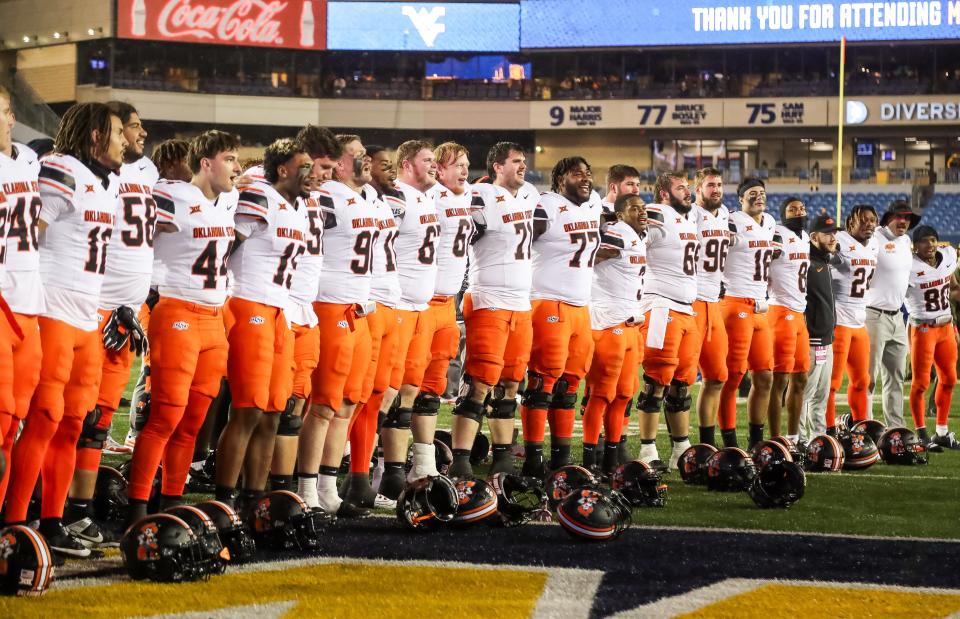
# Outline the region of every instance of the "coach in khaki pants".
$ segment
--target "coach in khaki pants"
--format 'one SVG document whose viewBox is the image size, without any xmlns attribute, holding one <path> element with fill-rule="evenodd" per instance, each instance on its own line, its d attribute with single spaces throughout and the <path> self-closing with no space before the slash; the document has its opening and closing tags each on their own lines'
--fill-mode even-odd
<svg viewBox="0 0 960 619">
<path fill-rule="evenodd" d="M 805 444 L 814 436 L 826 432 L 826 406 L 829 394 L 833 362 L 832 346 L 836 315 L 830 262 L 837 247 L 836 233 L 839 229 L 836 220 L 828 215 L 819 215 L 810 230 L 810 264 L 807 276 L 807 302 L 805 317 L 809 334 L 811 363 L 803 398 L 804 404 L 801 412 L 800 441 Z"/>
<path fill-rule="evenodd" d="M 866 326 L 870 341 L 870 383 L 871 403 L 869 414 L 873 416 L 872 395 L 877 385 L 877 374 L 879 370 L 882 387 L 882 410 L 887 426 L 904 426 L 903 407 L 903 391 L 909 347 L 904 320 L 900 310 L 905 298 L 912 261 L 911 242 L 906 232 L 917 224 L 920 218 L 914 214 L 907 202 L 898 200 L 892 203 L 882 217 L 874 235 L 879 247 L 878 264 L 867 294 Z"/>
</svg>

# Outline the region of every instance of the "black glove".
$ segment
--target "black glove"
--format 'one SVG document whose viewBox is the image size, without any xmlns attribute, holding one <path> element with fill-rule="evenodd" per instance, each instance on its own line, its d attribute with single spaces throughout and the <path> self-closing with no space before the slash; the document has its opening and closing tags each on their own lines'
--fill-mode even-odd
<svg viewBox="0 0 960 619">
<path fill-rule="evenodd" d="M 141 357 L 149 348 L 146 334 L 139 322 L 136 315 L 132 309 L 126 306 L 121 306 L 113 311 L 103 331 L 103 344 L 109 350 L 120 350 L 129 341 L 131 350 Z"/>
</svg>

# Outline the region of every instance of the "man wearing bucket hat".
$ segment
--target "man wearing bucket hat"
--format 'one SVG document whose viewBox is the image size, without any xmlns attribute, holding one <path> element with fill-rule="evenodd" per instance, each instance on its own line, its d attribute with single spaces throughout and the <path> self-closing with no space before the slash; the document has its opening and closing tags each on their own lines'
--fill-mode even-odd
<svg viewBox="0 0 960 619">
<path fill-rule="evenodd" d="M 877 385 L 877 375 L 879 371 L 882 387 L 882 409 L 887 426 L 903 425 L 903 384 L 905 379 L 906 361 L 909 354 L 908 340 L 903 318 L 900 311 L 905 299 L 912 260 L 911 243 L 907 231 L 913 229 L 921 218 L 914 213 L 906 201 L 896 200 L 889 205 L 873 235 L 879 247 L 877 269 L 867 294 L 866 326 L 870 341 L 869 388 L 871 400 L 867 415 L 872 416 L 873 408 L 872 395 Z"/>
</svg>

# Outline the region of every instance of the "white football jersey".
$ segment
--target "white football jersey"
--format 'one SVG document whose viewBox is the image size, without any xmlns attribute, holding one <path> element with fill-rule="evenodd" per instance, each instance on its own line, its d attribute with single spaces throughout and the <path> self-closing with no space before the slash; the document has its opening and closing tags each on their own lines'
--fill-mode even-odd
<svg viewBox="0 0 960 619">
<path fill-rule="evenodd" d="M 120 170 L 120 198 L 117 210 L 117 221 L 112 237 L 101 295 L 100 308 L 111 310 L 123 305 L 138 309 L 148 295 L 153 264 L 153 251 L 156 216 L 156 205 L 152 195 L 153 188 L 159 178 L 159 173 L 149 158 L 144 157 L 137 161 L 123 165 Z"/>
<path fill-rule="evenodd" d="M 374 244 L 370 300 L 395 308 L 400 300 L 401 290 L 397 264 L 397 256 L 395 245 L 399 232 L 394 213 L 402 211 L 404 207 L 404 199 L 391 195 L 386 195 L 381 199 L 373 187 L 366 184 L 363 193 L 375 210 L 377 230 L 374 234 Z"/>
<path fill-rule="evenodd" d="M 607 226 L 603 232 L 601 240 L 601 248 L 618 250 L 620 256 L 600 262 L 593 269 L 590 305 L 591 324 L 593 329 L 598 330 L 606 329 L 631 319 L 636 320 L 642 315 L 640 308 L 646 270 L 646 243 L 630 226 L 622 222 L 617 222 Z"/>
<path fill-rule="evenodd" d="M 290 299 L 297 304 L 305 305 L 312 304 L 316 297 L 319 279 L 323 264 L 323 237 L 325 213 L 319 201 L 320 193 L 312 192 L 310 197 L 305 199 L 298 199 L 298 208 L 305 209 L 307 224 L 305 253 L 300 257 L 289 292 Z"/>
<path fill-rule="evenodd" d="M 805 312 L 806 305 L 807 272 L 809 268 L 809 259 L 810 245 L 809 236 L 805 230 L 798 236 L 782 225 L 777 225 L 774 240 L 775 245 L 780 245 L 780 254 L 773 259 L 770 267 L 769 286 L 769 304 L 783 306 L 797 312 Z"/>
<path fill-rule="evenodd" d="M 780 248 L 774 243 L 774 233 L 777 225 L 775 219 L 767 213 L 762 213 L 760 223 L 742 211 L 734 211 L 729 215 L 729 228 L 732 236 L 722 280 L 727 296 L 751 299 L 767 299 L 767 294 L 770 266 L 775 250 Z"/>
<path fill-rule="evenodd" d="M 837 233 L 837 254 L 840 260 L 839 265 L 833 269 L 833 284 L 838 325 L 856 328 L 865 326 L 866 310 L 866 295 L 870 287 L 877 265 L 878 246 L 875 238 L 871 238 L 865 246 L 844 230 Z"/>
<path fill-rule="evenodd" d="M 556 300 L 577 306 L 584 306 L 589 304 L 594 260 L 600 245 L 600 219 L 602 208 L 599 198 L 593 197 L 579 206 L 557 193 L 549 192 L 542 195 L 534 213 L 534 221 L 546 222 L 548 229 L 533 243 L 533 269 L 531 298 Z"/>
<path fill-rule="evenodd" d="M 881 226 L 876 229 L 873 236 L 878 248 L 877 270 L 869 288 L 866 298 L 867 306 L 890 311 L 898 311 L 903 305 L 914 259 L 911 240 L 907 234 L 896 237 L 885 227 Z"/>
<path fill-rule="evenodd" d="M 503 187 L 488 183 L 480 183 L 473 186 L 471 213 L 479 235 L 469 247 L 469 281 L 468 290 L 471 294 L 474 308 L 494 308 L 518 311 L 531 310 L 530 295 L 532 281 L 531 249 L 533 216 L 541 195 L 532 184 L 524 183 L 515 196 Z"/>
<path fill-rule="evenodd" d="M 254 165 L 244 171 L 242 175 L 246 177 L 253 182 L 267 182 L 264 173 L 264 169 L 263 165 Z"/>
<path fill-rule="evenodd" d="M 437 251 L 441 228 L 432 195 L 428 195 L 407 184 L 396 180 L 395 187 L 403 195 L 404 205 L 402 211 L 395 211 L 394 215 L 398 225 L 398 234 L 395 244 L 398 272 L 401 290 L 401 298 L 397 305 L 397 309 L 421 311 L 427 309 L 429 300 L 435 295 L 437 272 Z"/>
<path fill-rule="evenodd" d="M 715 215 L 701 206 L 693 204 L 691 214 L 696 222 L 700 248 L 697 264 L 697 299 L 709 302 L 716 302 L 720 300 L 721 285 L 730 243 L 729 220 L 729 210 L 721 204 Z"/>
<path fill-rule="evenodd" d="M 14 159 L 0 153 L 0 192 L 6 195 L 7 205 L 6 230 L 0 232 L 1 237 L 5 231 L 6 243 L 0 247 L 5 265 L 6 276 L 2 286 L 2 294 L 13 311 L 27 315 L 37 315 L 44 311 L 45 303 L 40 270 L 39 239 L 39 217 L 42 206 L 38 177 L 40 165 L 34 152 L 26 146 L 14 143 L 16 151 Z"/>
<path fill-rule="evenodd" d="M 697 295 L 696 270 L 696 257 L 701 248 L 693 215 L 680 213 L 669 205 L 657 204 L 647 204 L 648 227 L 646 236 L 647 252 L 647 267 L 642 305 L 644 311 L 662 302 L 653 296 L 666 301 L 666 305 L 679 312 L 692 313 L 692 304 Z"/>
<path fill-rule="evenodd" d="M 436 285 L 436 295 L 453 296 L 461 291 L 467 266 L 467 248 L 474 229 L 473 220 L 469 213 L 472 200 L 472 186 L 466 185 L 463 193 L 458 195 L 438 183 L 431 190 L 435 198 L 437 214 L 441 227 L 441 233 L 437 250 L 438 271 Z"/>
<path fill-rule="evenodd" d="M 40 270 L 47 302 L 44 316 L 60 320 L 84 330 L 96 329 L 99 321 L 97 312 L 106 265 L 106 260 L 116 218 L 119 183 L 119 177 L 112 173 L 107 173 L 106 182 L 72 156 L 57 154 L 44 158 L 39 175 L 40 193 L 43 204 L 39 218 L 49 224 L 40 241 Z"/>
<path fill-rule="evenodd" d="M 256 182 L 242 189 L 239 196 L 235 224 L 238 230 L 244 229 L 244 218 L 255 219 L 258 224 L 232 253 L 228 261 L 229 280 L 228 295 L 279 308 L 286 308 L 289 301 L 289 293 L 300 257 L 306 252 L 309 225 L 307 211 L 298 199 L 291 203 L 281 196 L 273 186 L 264 182 Z"/>
<path fill-rule="evenodd" d="M 932 266 L 914 256 L 910 273 L 906 299 L 907 310 L 912 317 L 922 320 L 933 320 L 942 316 L 951 317 L 950 290 L 950 281 L 957 269 L 957 250 L 949 245 L 937 248 L 937 266 Z"/>
<path fill-rule="evenodd" d="M 162 266 L 163 277 L 158 287 L 159 295 L 208 306 L 220 307 L 226 301 L 228 276 L 227 262 L 235 240 L 234 216 L 236 211 L 238 194 L 234 192 L 223 193 L 214 201 L 209 200 L 197 186 L 187 182 L 160 180 L 154 187 L 153 195 L 157 206 L 157 224 L 172 224 L 176 232 L 158 232 L 154 241 L 155 274 Z"/>
<path fill-rule="evenodd" d="M 377 212 L 362 195 L 339 181 L 327 181 L 322 185 L 319 198 L 321 205 L 326 211 L 324 238 L 324 260 L 316 300 L 320 302 L 339 304 L 368 303 L 370 299 L 371 273 L 374 260 L 374 235 L 378 230 L 376 218 Z"/>
</svg>

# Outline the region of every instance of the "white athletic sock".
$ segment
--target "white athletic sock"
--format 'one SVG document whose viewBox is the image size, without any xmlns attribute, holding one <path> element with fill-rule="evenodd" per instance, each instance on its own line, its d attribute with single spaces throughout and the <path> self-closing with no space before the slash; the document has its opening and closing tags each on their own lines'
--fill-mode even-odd
<svg viewBox="0 0 960 619">
<path fill-rule="evenodd" d="M 426 477 L 439 475 L 436 466 L 436 451 L 433 444 L 419 443 L 413 443 L 412 447 L 413 455 L 413 465 L 408 475 L 408 481 L 412 481 Z"/>
<path fill-rule="evenodd" d="M 655 444 L 641 444 L 640 454 L 639 458 L 643 461 L 648 463 L 659 459 L 657 448 Z"/>
<path fill-rule="evenodd" d="M 945 436 L 948 434 L 949 430 L 947 425 L 941 425 L 937 424 L 936 427 L 936 431 L 937 435 L 941 436 Z"/>
<path fill-rule="evenodd" d="M 673 445 L 669 464 L 669 468 L 674 469 L 676 468 L 680 457 L 691 445 L 690 441 L 688 439 Z"/>
<path fill-rule="evenodd" d="M 338 495 L 336 485 L 337 480 L 336 476 L 320 474 L 318 478 L 317 487 L 318 502 L 320 507 L 326 512 L 335 514 L 338 510 L 343 500 Z"/>
<path fill-rule="evenodd" d="M 298 489 L 297 493 L 309 507 L 314 508 L 319 507 L 317 485 L 313 478 L 299 477 L 298 480 Z"/>
<path fill-rule="evenodd" d="M 795 446 L 798 444 L 799 440 L 799 435 L 787 435 L 788 440 L 790 440 Z"/>
</svg>

